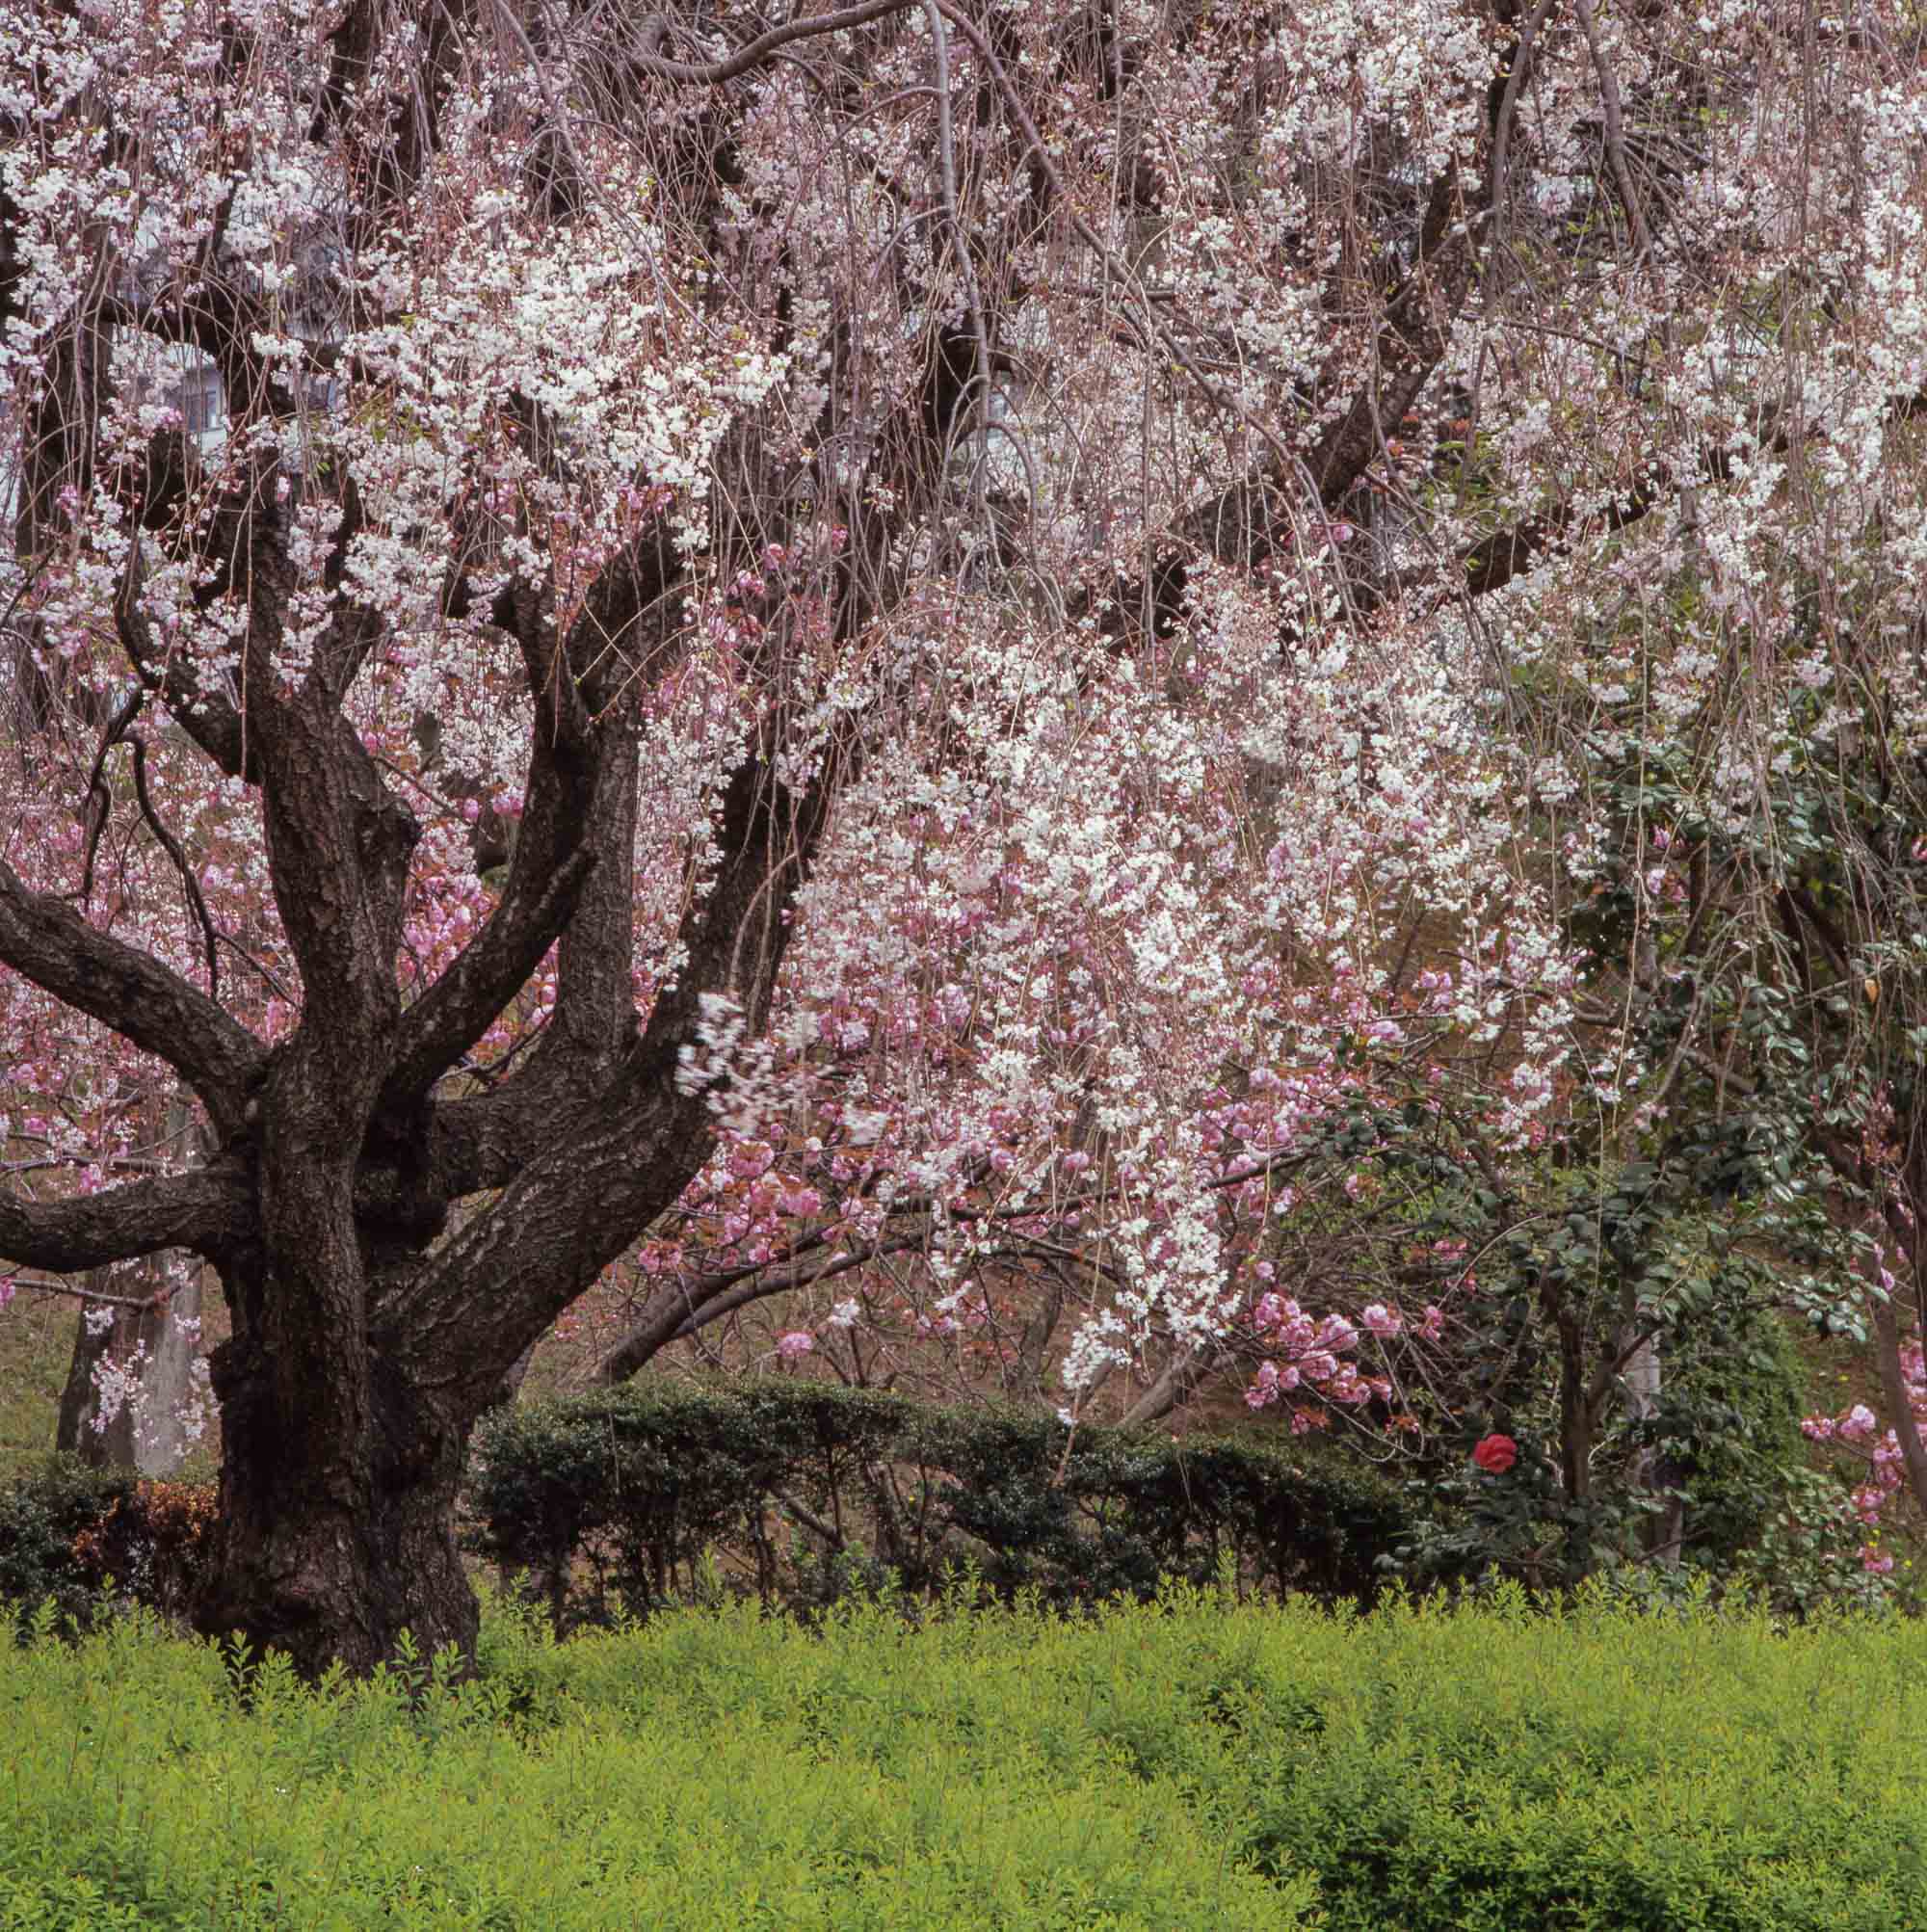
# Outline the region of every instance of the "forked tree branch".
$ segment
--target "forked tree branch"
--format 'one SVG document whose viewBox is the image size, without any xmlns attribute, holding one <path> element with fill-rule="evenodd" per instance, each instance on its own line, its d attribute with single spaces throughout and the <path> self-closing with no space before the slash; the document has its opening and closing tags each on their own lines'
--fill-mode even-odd
<svg viewBox="0 0 1927 1932">
<path fill-rule="evenodd" d="M 462 1385 L 471 1395 L 496 1387 L 519 1355 L 678 1196 L 706 1157 L 717 1131 L 702 1096 L 678 1082 L 681 1049 L 695 1041 L 701 999 L 714 992 L 729 995 L 752 1034 L 761 1030 L 792 928 L 786 913 L 826 825 L 840 776 L 832 754 L 805 791 L 792 793 L 774 777 L 775 727 L 760 732 L 725 792 L 718 834 L 724 856 L 710 890 L 685 923 L 686 962 L 674 985 L 661 994 L 610 1086 L 573 1132 L 562 1131 L 515 1178 L 493 1205 L 450 1238 L 405 1288 L 376 1310 L 376 1320 L 397 1353 L 430 1381 Z"/>
<path fill-rule="evenodd" d="M 76 1273 L 180 1246 L 213 1259 L 248 1247 L 254 1237 L 251 1190 L 246 1167 L 238 1161 L 225 1161 L 179 1175 L 133 1182 L 94 1194 L 47 1203 L 27 1202 L 0 1189 L 0 1259 L 55 1273 Z"/>
<path fill-rule="evenodd" d="M 56 896 L 31 890 L 4 860 L 0 860 L 0 961 L 61 1001 L 96 1019 L 177 1071 L 204 1106 L 219 1140 L 237 1135 L 248 1095 L 266 1068 L 266 1048 L 216 1003 L 160 962 L 96 929 Z"/>
</svg>

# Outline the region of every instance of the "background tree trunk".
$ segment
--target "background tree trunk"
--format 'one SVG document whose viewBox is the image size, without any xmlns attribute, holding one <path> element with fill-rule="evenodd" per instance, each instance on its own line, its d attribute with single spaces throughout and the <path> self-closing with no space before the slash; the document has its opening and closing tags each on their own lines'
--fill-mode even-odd
<svg viewBox="0 0 1927 1932">
<path fill-rule="evenodd" d="M 1648 1528 L 1648 1548 L 1656 1562 L 1671 1566 L 1678 1563 L 1684 1536 L 1684 1504 L 1676 1491 L 1682 1474 L 1670 1459 L 1650 1448 L 1640 1454 L 1634 1477 L 1636 1487 L 1659 1498 L 1659 1506 Z M 1629 1419 L 1638 1424 L 1650 1420 L 1658 1414 L 1662 1389 L 1662 1364 L 1655 1338 L 1649 1337 L 1634 1349 L 1623 1371 Z"/>
<path fill-rule="evenodd" d="M 154 1479 L 172 1476 L 183 1465 L 196 1440 L 190 1421 L 197 1403 L 194 1370 L 200 1351 L 202 1263 L 184 1250 L 168 1250 L 144 1258 L 137 1266 L 90 1271 L 88 1291 L 116 1301 L 83 1301 L 76 1314 L 73 1351 L 58 1412 L 56 1447 L 92 1466 L 124 1469 Z M 195 1133 L 190 1097 L 176 1086 L 162 1111 L 162 1140 L 187 1143 L 193 1157 L 205 1156 L 206 1141 Z M 100 1368 L 104 1363 L 124 1369 L 139 1359 L 139 1382 L 101 1426 Z M 145 1295 L 155 1298 L 147 1308 L 122 1306 Z"/>
<path fill-rule="evenodd" d="M 194 1397 L 193 1369 L 199 1351 L 201 1279 L 199 1262 L 194 1260 L 167 1302 L 137 1310 L 84 1302 L 76 1317 L 72 1358 L 59 1406 L 56 1447 L 92 1466 L 125 1469 L 150 1478 L 169 1477 L 179 1471 L 193 1445 L 187 1418 Z M 105 1361 L 124 1364 L 145 1350 L 139 1387 L 133 1397 L 120 1403 L 105 1427 L 94 1426 L 101 1406 L 95 1369 Z M 88 1286 L 119 1295 L 138 1294 L 140 1285 L 129 1273 L 95 1270 L 88 1278 Z M 169 1268 L 183 1266 L 182 1257 L 163 1255 L 140 1270 L 140 1280 L 164 1286 Z"/>
</svg>

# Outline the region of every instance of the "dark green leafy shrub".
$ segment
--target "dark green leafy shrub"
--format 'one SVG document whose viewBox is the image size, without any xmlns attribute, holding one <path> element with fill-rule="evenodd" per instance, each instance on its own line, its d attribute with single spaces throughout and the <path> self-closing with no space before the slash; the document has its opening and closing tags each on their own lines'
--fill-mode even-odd
<svg viewBox="0 0 1927 1932">
<path fill-rule="evenodd" d="M 1772 1314 L 1755 1312 L 1731 1325 L 1710 1325 L 1681 1340 L 1669 1361 L 1664 1397 L 1653 1426 L 1653 1442 L 1686 1493 L 1687 1554 L 1707 1567 L 1725 1570 L 1754 1546 L 1770 1517 L 1785 1507 L 1809 1456 L 1799 1423 L 1808 1407 L 1807 1371 L 1787 1325 Z"/>
<path fill-rule="evenodd" d="M 1633 1421 L 1621 1401 L 1609 1410 L 1590 1462 L 1591 1493 L 1579 1503 L 1568 1497 L 1560 1474 L 1557 1419 L 1544 1405 L 1507 1414 L 1518 1459 L 1501 1475 L 1487 1475 L 1472 1463 L 1467 1443 L 1457 1457 L 1422 1467 L 1408 1484 L 1414 1526 L 1386 1568 L 1412 1587 L 1462 1586 L 1511 1576 L 1535 1589 L 1571 1588 L 1584 1574 L 1647 1573 L 1653 1587 L 1684 1588 L 1699 1571 L 1781 1592 L 1759 1545 L 1809 1489 L 1808 1451 L 1798 1425 L 1807 1406 L 1805 1367 L 1787 1325 L 1772 1310 L 1743 1308 L 1711 1313 L 1662 1350 L 1663 1389 L 1654 1414 Z M 1678 1504 L 1678 1564 L 1649 1563 L 1670 1508 Z M 1831 1596 L 1859 1601 L 1850 1587 L 1812 1593 L 1807 1608 Z"/>
<path fill-rule="evenodd" d="M 26 1611 L 50 1601 L 59 1620 L 87 1626 L 111 1583 L 115 1596 L 176 1617 L 185 1613 L 194 1585 L 199 1551 L 214 1516 L 214 1486 L 138 1479 L 126 1470 L 95 1468 L 58 1454 L 17 1476 L 0 1492 L 0 1601 Z"/>
<path fill-rule="evenodd" d="M 75 1537 L 72 1552 L 86 1579 L 97 1589 L 112 1583 L 123 1596 L 174 1618 L 186 1615 L 195 1587 L 200 1555 L 214 1523 L 217 1493 L 214 1485 L 140 1479 L 127 1493 L 115 1496 L 98 1520 Z"/>
<path fill-rule="evenodd" d="M 72 1457 L 55 1455 L 0 1487 L 0 1601 L 19 1610 L 50 1601 L 60 1616 L 84 1624 L 91 1615 L 99 1578 L 75 1549 L 76 1541 L 135 1491 L 135 1479 L 125 1470 L 92 1469 Z"/>
</svg>

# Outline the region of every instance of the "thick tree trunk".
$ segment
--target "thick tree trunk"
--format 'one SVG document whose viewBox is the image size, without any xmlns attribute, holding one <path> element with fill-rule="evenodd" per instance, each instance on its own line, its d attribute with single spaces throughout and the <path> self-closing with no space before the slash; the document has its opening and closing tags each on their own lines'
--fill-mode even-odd
<svg viewBox="0 0 1927 1932">
<path fill-rule="evenodd" d="M 359 1673 L 394 1656 L 403 1630 L 424 1657 L 451 1645 L 473 1656 L 479 1610 L 454 1538 L 457 1492 L 473 1417 L 454 1417 L 378 1358 L 370 1366 L 369 1427 L 348 1444 L 329 1420 L 334 1405 L 311 1400 L 293 1416 L 277 1397 L 275 1377 L 264 1354 L 243 1336 L 215 1353 L 215 1389 L 223 1403 L 224 1443 L 217 1530 L 195 1617 L 197 1628 L 214 1637 L 244 1630 L 251 1647 L 284 1649 L 304 1676 L 314 1677 L 335 1660 Z"/>
</svg>

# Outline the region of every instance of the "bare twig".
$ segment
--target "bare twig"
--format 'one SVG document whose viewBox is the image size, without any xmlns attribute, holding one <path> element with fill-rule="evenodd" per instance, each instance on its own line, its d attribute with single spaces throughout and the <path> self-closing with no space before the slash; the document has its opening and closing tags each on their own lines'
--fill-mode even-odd
<svg viewBox="0 0 1927 1932">
<path fill-rule="evenodd" d="M 631 57 L 639 69 L 660 77 L 697 85 L 718 85 L 734 79 L 759 66 L 779 49 L 798 40 L 858 27 L 909 9 L 914 0 L 866 0 L 863 4 L 793 21 L 764 33 L 725 59 L 714 63 L 683 63 L 658 53 L 672 24 L 666 16 L 656 15 L 643 25 L 643 48 Z"/>
<path fill-rule="evenodd" d="M 217 935 L 198 881 L 182 848 L 164 824 L 153 804 L 146 781 L 145 742 L 132 734 L 127 738 L 133 753 L 133 770 L 137 800 L 144 818 L 178 871 L 187 896 L 200 928 L 204 942 L 210 999 L 218 996 L 219 981 Z"/>
<path fill-rule="evenodd" d="M 1596 71 L 1601 95 L 1605 153 L 1612 177 L 1626 217 L 1637 258 L 1645 258 L 1650 251 L 1651 238 L 1625 150 L 1622 100 L 1616 75 L 1604 53 L 1591 0 L 1572 0 L 1574 13 L 1585 35 Z"/>
</svg>

